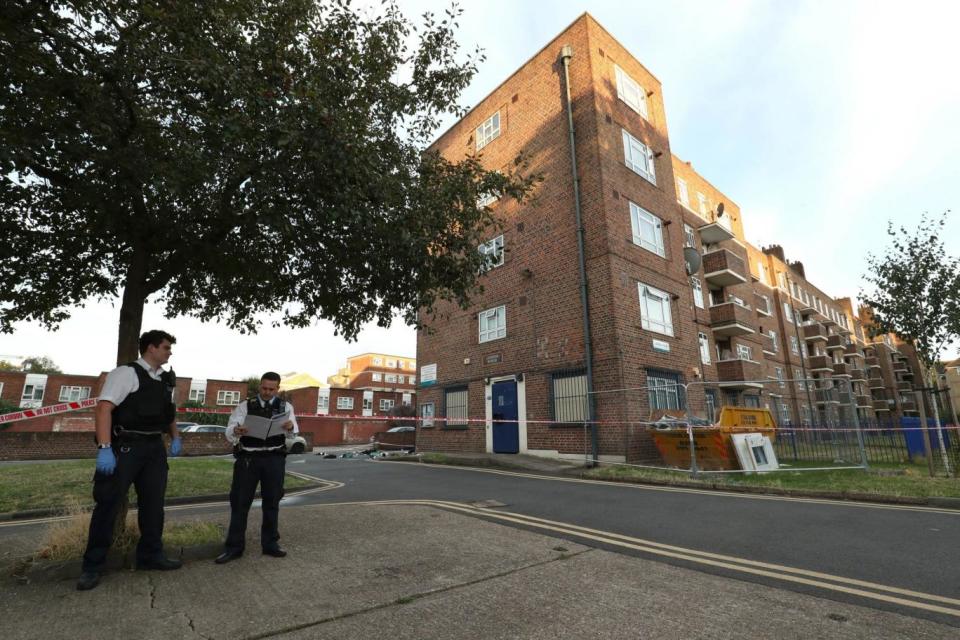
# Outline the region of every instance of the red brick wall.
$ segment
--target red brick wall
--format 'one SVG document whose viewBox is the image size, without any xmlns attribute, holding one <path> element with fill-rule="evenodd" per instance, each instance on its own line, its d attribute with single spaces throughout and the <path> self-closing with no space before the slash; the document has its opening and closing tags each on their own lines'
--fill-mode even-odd
<svg viewBox="0 0 960 640">
<path fill-rule="evenodd" d="M 218 393 L 222 390 L 239 392 L 240 402 L 247 398 L 247 386 L 245 382 L 218 380 L 208 379 L 206 387 L 206 400 L 205 405 L 212 407 L 229 407 L 236 406 L 237 402 L 225 405 L 217 405 L 217 399 Z"/>
<path fill-rule="evenodd" d="M 19 407 L 25 382 L 25 374 L 17 372 L 10 372 L 0 371 L 0 382 L 4 385 L 0 393 L 0 398 L 9 402 Z"/>
</svg>

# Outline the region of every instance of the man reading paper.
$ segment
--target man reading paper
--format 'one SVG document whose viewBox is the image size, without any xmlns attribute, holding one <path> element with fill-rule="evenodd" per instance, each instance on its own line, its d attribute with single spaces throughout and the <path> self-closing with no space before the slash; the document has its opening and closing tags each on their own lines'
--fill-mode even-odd
<svg viewBox="0 0 960 640">
<path fill-rule="evenodd" d="M 287 554 L 279 545 L 278 518 L 280 501 L 283 494 L 287 434 L 299 432 L 292 405 L 281 400 L 278 395 L 280 376 L 273 372 L 266 372 L 261 378 L 258 395 L 239 404 L 231 413 L 225 435 L 234 447 L 235 462 L 230 494 L 231 518 L 224 550 L 214 561 L 219 565 L 243 556 L 248 514 L 259 483 L 262 502 L 261 548 L 264 555 L 283 558 Z M 245 426 L 248 417 L 265 419 L 275 423 L 279 418 L 282 429 L 258 429 L 256 438 Z"/>
</svg>

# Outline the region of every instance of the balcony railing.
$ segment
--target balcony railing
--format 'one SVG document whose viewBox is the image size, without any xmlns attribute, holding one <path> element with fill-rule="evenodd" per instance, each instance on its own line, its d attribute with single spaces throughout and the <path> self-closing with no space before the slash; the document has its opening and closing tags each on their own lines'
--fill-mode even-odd
<svg viewBox="0 0 960 640">
<path fill-rule="evenodd" d="M 704 244 L 714 244 L 731 239 L 735 236 L 728 227 L 718 222 L 715 222 L 698 227 L 698 231 Z"/>
<path fill-rule="evenodd" d="M 829 350 L 843 350 L 846 348 L 846 344 L 843 341 L 841 336 L 837 335 L 828 336 L 826 348 Z"/>
<path fill-rule="evenodd" d="M 813 341 L 821 341 L 826 342 L 828 337 L 826 329 L 819 323 L 810 323 L 812 324 L 807 324 L 801 327 L 804 340 L 812 342 Z"/>
<path fill-rule="evenodd" d="M 815 372 L 833 372 L 833 363 L 827 356 L 821 355 L 816 356 L 812 356 L 808 358 L 808 370 Z"/>
<path fill-rule="evenodd" d="M 836 403 L 840 402 L 838 390 L 834 389 L 814 389 L 815 401 L 817 404 Z"/>
<path fill-rule="evenodd" d="M 748 388 L 753 387 L 762 388 L 764 383 L 760 382 L 762 376 L 761 367 L 759 363 L 750 360 L 733 359 L 729 360 L 721 360 L 716 362 L 719 386 L 729 388 Z"/>
<path fill-rule="evenodd" d="M 710 324 L 715 336 L 722 337 L 738 336 L 755 333 L 752 315 L 749 309 L 732 301 L 720 304 L 711 306 L 709 311 L 710 315 Z"/>
<path fill-rule="evenodd" d="M 886 386 L 883 379 L 879 377 L 869 377 L 868 384 L 871 389 L 882 389 Z"/>
<path fill-rule="evenodd" d="M 872 398 L 867 395 L 856 395 L 856 403 L 858 408 L 867 408 L 872 409 L 873 407 Z"/>
<path fill-rule="evenodd" d="M 898 391 L 911 392 L 913 391 L 913 387 L 912 383 L 905 381 L 897 381 L 896 387 Z"/>
<path fill-rule="evenodd" d="M 833 375 L 839 377 L 851 377 L 851 367 L 845 363 L 833 363 L 832 367 L 833 371 Z"/>
<path fill-rule="evenodd" d="M 864 369 L 853 367 L 852 366 L 850 370 L 851 378 L 855 381 L 866 381 L 866 373 Z"/>
<path fill-rule="evenodd" d="M 703 256 L 704 277 L 709 287 L 715 289 L 747 282 L 746 271 L 744 261 L 727 249 L 720 249 L 709 252 Z"/>
<path fill-rule="evenodd" d="M 860 349 L 858 345 L 854 343 L 850 343 L 845 346 L 844 351 L 844 357 L 864 358 L 864 356 Z"/>
<path fill-rule="evenodd" d="M 872 401 L 872 405 L 875 412 L 886 411 L 890 411 L 889 403 L 885 400 L 879 400 L 875 399 Z"/>
</svg>

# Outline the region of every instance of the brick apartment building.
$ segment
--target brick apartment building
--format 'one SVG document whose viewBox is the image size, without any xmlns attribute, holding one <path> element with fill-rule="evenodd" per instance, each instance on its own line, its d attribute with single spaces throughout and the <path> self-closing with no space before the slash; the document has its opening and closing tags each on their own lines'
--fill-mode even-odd
<svg viewBox="0 0 960 640">
<path fill-rule="evenodd" d="M 738 206 L 671 151 L 660 82 L 588 14 L 582 15 L 434 142 L 433 149 L 452 159 L 479 152 L 487 169 L 504 168 L 522 150 L 543 179 L 533 200 L 524 204 L 490 198 L 487 202 L 504 226 L 479 249 L 495 257 L 482 279 L 484 291 L 469 311 L 443 305 L 428 330 L 418 333 L 417 359 L 420 364 L 418 447 L 427 450 L 522 452 L 553 456 L 581 456 L 595 446 L 602 460 L 625 460 L 648 454 L 653 448 L 634 424 L 669 409 L 710 417 L 721 404 L 768 407 L 781 425 L 830 424 L 856 413 L 861 419 L 891 418 L 917 411 L 909 385 L 920 366 L 891 336 L 872 339 L 846 299 L 835 299 L 806 279 L 803 264 L 788 261 L 781 246 L 755 248 L 744 239 L 744 221 Z M 567 91 L 572 114 L 583 239 L 583 281 L 580 266 Z M 586 437 L 583 423 L 591 417 L 599 423 L 596 436 Z"/>
<path fill-rule="evenodd" d="M 0 398 L 21 408 L 36 408 L 97 397 L 106 378 L 107 371 L 95 376 L 68 374 L 35 374 L 5 371 L 0 373 Z M 210 379 L 206 380 L 178 377 L 176 395 L 179 404 L 189 401 L 215 407 L 233 407 L 246 396 L 246 384 L 242 382 Z M 13 431 L 92 431 L 94 427 L 93 411 L 76 411 L 11 423 L 8 430 Z"/>
</svg>

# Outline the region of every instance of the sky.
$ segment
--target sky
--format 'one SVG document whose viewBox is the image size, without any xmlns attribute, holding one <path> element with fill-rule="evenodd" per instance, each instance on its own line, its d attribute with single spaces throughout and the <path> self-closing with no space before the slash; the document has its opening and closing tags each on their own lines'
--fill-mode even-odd
<svg viewBox="0 0 960 640">
<path fill-rule="evenodd" d="M 884 2 L 824 1 L 811 2 L 678 0 L 650 2 L 489 0 L 463 3 L 458 40 L 466 53 L 480 46 L 487 57 L 460 102 L 468 107 L 477 103 L 586 9 L 662 82 L 672 150 L 740 206 L 747 239 L 756 246 L 780 243 L 789 259 L 804 262 L 808 280 L 835 297 L 857 296 L 869 253 L 879 254 L 888 246 L 887 223 L 913 228 L 925 211 L 933 215 L 954 208 L 944 236 L 948 252 L 957 256 L 960 234 L 958 191 L 960 184 L 960 83 L 955 81 L 960 49 L 955 27 L 960 21 L 960 3 L 949 1 Z M 164 319 L 162 308 L 150 303 L 145 310 L 143 328 L 163 328 L 179 338 L 171 362 L 179 375 L 197 378 L 238 379 L 267 370 L 307 372 L 322 378 L 335 373 L 349 355 L 380 351 L 410 358 L 415 355 L 415 332 L 398 321 L 389 329 L 368 326 L 353 344 L 334 336 L 333 326 L 322 320 L 309 329 L 263 328 L 257 335 L 243 335 L 220 324 L 191 318 Z M 69 373 L 92 373 L 110 369 L 115 361 L 118 302 L 91 302 L 52 332 L 21 322 L 13 334 L 0 335 L 0 357 L 47 355 Z M 442 12 L 450 3 L 427 0 L 399 0 L 400 8 L 412 19 L 427 11 Z"/>
</svg>

